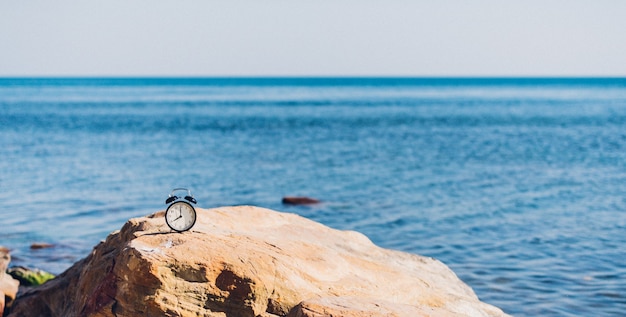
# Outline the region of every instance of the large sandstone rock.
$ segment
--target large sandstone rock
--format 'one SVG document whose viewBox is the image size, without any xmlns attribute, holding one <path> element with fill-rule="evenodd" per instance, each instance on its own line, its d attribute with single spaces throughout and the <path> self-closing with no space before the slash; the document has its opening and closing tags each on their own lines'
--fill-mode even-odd
<svg viewBox="0 0 626 317">
<path fill-rule="evenodd" d="M 506 316 L 501 310 L 478 300 L 473 291 L 442 263 L 434 259 L 380 248 L 371 243 L 364 235 L 355 232 L 335 230 L 293 214 L 281 213 L 261 208 L 244 206 L 212 209 L 198 209 L 198 221 L 190 232 L 174 233 L 166 225 L 161 212 L 153 216 L 129 220 L 119 232 L 114 232 L 89 255 L 56 278 L 16 299 L 11 316 L 258 316 L 262 317 L 279 316 L 301 317 L 346 316 Z"/>
</svg>

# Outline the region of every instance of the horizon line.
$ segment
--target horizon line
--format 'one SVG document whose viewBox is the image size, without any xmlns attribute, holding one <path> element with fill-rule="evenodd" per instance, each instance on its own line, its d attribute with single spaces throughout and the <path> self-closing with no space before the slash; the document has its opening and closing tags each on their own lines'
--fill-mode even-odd
<svg viewBox="0 0 626 317">
<path fill-rule="evenodd" d="M 626 79 L 626 75 L 449 75 L 350 75 L 0 75 L 0 79 L 388 79 L 490 79 Z"/>
</svg>

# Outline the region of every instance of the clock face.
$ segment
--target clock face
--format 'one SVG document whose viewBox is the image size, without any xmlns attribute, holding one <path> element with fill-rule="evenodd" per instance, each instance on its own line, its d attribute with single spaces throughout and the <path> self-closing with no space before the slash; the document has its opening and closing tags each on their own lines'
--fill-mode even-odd
<svg viewBox="0 0 626 317">
<path fill-rule="evenodd" d="M 196 214 L 195 209 L 188 203 L 183 201 L 179 201 L 170 205 L 167 209 L 165 214 L 166 222 L 170 228 L 176 231 L 181 232 L 188 230 L 195 224 L 196 218 Z"/>
</svg>

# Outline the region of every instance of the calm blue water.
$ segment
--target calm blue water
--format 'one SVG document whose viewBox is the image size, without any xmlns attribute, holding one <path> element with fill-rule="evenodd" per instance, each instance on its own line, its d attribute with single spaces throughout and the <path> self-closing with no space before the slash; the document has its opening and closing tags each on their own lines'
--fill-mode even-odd
<svg viewBox="0 0 626 317">
<path fill-rule="evenodd" d="M 0 244 L 13 248 L 13 264 L 37 267 L 59 273 L 90 252 L 94 245 L 130 218 L 165 209 L 164 200 L 173 187 L 190 186 L 202 207 L 248 204 L 297 213 L 336 228 L 361 231 L 381 246 L 434 257 L 446 263 L 486 301 L 518 316 L 597 316 L 624 315 L 626 305 L 626 79 L 285 79 L 0 79 L 0 206 L 2 210 Z M 288 207 L 279 203 L 284 195 L 307 195 L 325 201 L 314 207 Z M 28 248 L 32 242 L 55 243 L 56 248 L 32 251 Z"/>
</svg>

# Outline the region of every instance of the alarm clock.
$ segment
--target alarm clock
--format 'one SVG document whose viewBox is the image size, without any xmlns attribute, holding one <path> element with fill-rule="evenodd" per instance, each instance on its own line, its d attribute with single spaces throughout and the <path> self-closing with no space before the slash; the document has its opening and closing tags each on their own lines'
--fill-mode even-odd
<svg viewBox="0 0 626 317">
<path fill-rule="evenodd" d="M 193 227 L 196 221 L 196 211 L 192 204 L 197 204 L 196 200 L 192 195 L 190 190 L 186 188 L 174 188 L 164 203 L 169 204 L 165 213 L 165 220 L 168 226 L 173 230 L 179 232 L 183 232 L 188 230 Z M 187 196 L 180 198 L 173 194 L 178 191 L 187 191 Z"/>
</svg>

